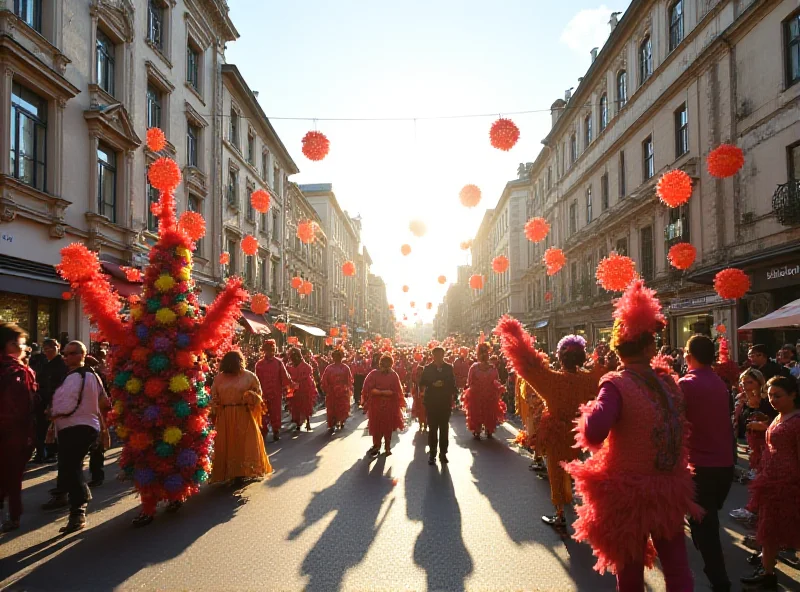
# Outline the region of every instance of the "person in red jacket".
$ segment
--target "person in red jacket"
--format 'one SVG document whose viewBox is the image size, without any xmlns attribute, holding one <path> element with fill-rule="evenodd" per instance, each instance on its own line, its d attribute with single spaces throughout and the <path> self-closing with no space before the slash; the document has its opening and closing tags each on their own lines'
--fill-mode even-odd
<svg viewBox="0 0 800 592">
<path fill-rule="evenodd" d="M 272 427 L 273 441 L 279 440 L 282 417 L 282 398 L 284 393 L 290 389 L 292 381 L 282 361 L 275 356 L 276 350 L 276 341 L 269 339 L 264 342 L 263 349 L 264 357 L 255 365 L 255 373 L 261 385 L 263 399 L 267 406 L 267 412 L 262 421 L 262 434 L 265 439 L 270 426 Z"/>
<path fill-rule="evenodd" d="M 365 379 L 363 387 L 363 402 L 369 420 L 368 429 L 373 438 L 373 446 L 369 449 L 368 454 L 373 457 L 379 455 L 381 441 L 384 440 L 386 456 L 391 455 L 391 439 L 393 431 L 402 429 L 406 426 L 402 410 L 407 406 L 398 374 L 392 370 L 393 359 L 390 355 L 386 354 L 381 357 L 379 364 L 379 369 L 371 371 Z"/>
</svg>

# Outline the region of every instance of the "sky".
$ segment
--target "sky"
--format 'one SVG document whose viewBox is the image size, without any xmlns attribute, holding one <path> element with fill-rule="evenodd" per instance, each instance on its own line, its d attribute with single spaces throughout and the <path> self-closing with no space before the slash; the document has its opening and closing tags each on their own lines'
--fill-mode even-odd
<svg viewBox="0 0 800 592">
<path fill-rule="evenodd" d="M 457 265 L 469 264 L 469 254 L 458 245 L 474 235 L 487 209 L 495 206 L 507 181 L 515 179 L 518 164 L 534 161 L 550 128 L 550 105 L 578 82 L 590 65 L 590 49 L 602 46 L 609 34 L 608 20 L 613 11 L 624 12 L 631 0 L 571 0 L 562 2 L 537 0 L 406 0 L 402 2 L 354 0 L 298 0 L 276 3 L 259 0 L 229 0 L 230 16 L 242 37 L 227 46 L 226 61 L 238 66 L 301 172 L 290 179 L 297 183 L 331 183 L 342 208 L 363 220 L 362 241 L 374 262 L 372 270 L 386 281 L 388 301 L 394 305 L 399 319 L 431 321 L 451 281 L 455 281 Z M 507 153 L 490 147 L 488 131 L 499 115 L 510 117 L 522 131 L 518 144 Z M 311 162 L 301 153 L 301 138 L 313 128 L 324 133 L 331 142 L 330 154 L 321 162 Z M 470 210 L 459 204 L 459 190 L 468 183 L 480 187 L 483 200 Z M 419 239 L 409 231 L 409 222 L 419 219 L 427 225 L 427 234 Z M 325 121 L 334 119 L 407 118 L 411 121 Z M 404 258 L 399 249 L 403 243 L 411 244 L 412 254 Z M 436 282 L 439 275 L 448 277 L 445 286 Z M 471 118 L 452 117 L 475 114 L 487 116 Z"/>
</svg>

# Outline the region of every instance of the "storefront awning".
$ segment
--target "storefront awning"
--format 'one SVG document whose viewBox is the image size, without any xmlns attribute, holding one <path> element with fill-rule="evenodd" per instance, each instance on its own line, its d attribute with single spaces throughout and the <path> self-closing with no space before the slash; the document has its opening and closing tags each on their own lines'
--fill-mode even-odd
<svg viewBox="0 0 800 592">
<path fill-rule="evenodd" d="M 2 291 L 41 297 L 60 299 L 63 293 L 69 290 L 69 284 L 60 277 L 52 265 L 44 264 L 5 255 L 0 255 L 0 280 L 2 284 Z"/>
<path fill-rule="evenodd" d="M 326 333 L 325 331 L 316 327 L 304 325 L 299 323 L 295 323 L 291 325 L 291 327 L 299 329 L 313 336 L 318 337 L 325 337 Z"/>
<path fill-rule="evenodd" d="M 262 315 L 258 315 L 250 311 L 242 311 L 242 316 L 239 321 L 252 333 L 266 335 L 272 333 Z"/>
<path fill-rule="evenodd" d="M 759 329 L 797 327 L 800 323 L 800 298 L 763 317 L 748 323 L 739 328 L 740 331 Z"/>
<path fill-rule="evenodd" d="M 534 323 L 532 328 L 535 330 L 540 329 L 546 328 L 549 324 L 549 320 L 541 320 Z"/>
</svg>

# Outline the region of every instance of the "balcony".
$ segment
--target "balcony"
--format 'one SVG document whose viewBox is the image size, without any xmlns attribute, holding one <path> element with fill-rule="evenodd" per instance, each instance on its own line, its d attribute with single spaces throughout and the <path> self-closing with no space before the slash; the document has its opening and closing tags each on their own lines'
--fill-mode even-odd
<svg viewBox="0 0 800 592">
<path fill-rule="evenodd" d="M 780 224 L 787 226 L 792 226 L 800 224 L 800 180 L 792 180 L 787 183 L 778 186 L 772 198 L 772 206 L 776 217 Z"/>
</svg>

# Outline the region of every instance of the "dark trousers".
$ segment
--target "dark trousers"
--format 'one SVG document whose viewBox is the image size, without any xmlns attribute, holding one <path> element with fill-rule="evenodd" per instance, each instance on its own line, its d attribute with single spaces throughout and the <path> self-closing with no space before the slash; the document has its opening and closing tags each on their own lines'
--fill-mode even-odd
<svg viewBox="0 0 800 592">
<path fill-rule="evenodd" d="M 449 441 L 449 422 L 451 411 L 450 407 L 432 406 L 426 405 L 426 409 L 428 422 L 428 435 L 429 457 L 436 457 L 437 445 L 440 456 L 447 453 Z"/>
<path fill-rule="evenodd" d="M 363 386 L 365 379 L 365 375 L 354 375 L 354 387 L 353 394 L 356 406 L 360 406 Z"/>
<path fill-rule="evenodd" d="M 694 479 L 696 490 L 697 502 L 706 512 L 700 523 L 690 518 L 690 525 L 693 542 L 702 555 L 705 565 L 705 572 L 715 592 L 723 591 L 727 592 L 732 588 L 727 573 L 720 538 L 718 512 L 723 506 L 731 487 L 734 471 L 732 467 L 696 467 Z"/>
<path fill-rule="evenodd" d="M 101 438 L 98 437 L 94 444 L 91 445 L 89 455 L 89 467 L 91 476 L 93 481 L 103 481 L 105 474 L 104 469 L 105 451 L 102 445 Z"/>
<path fill-rule="evenodd" d="M 43 460 L 52 456 L 56 453 L 56 446 L 54 445 L 45 443 L 46 437 L 50 422 L 45 413 L 45 408 L 40 406 L 35 413 L 35 419 L 36 425 L 35 429 L 36 441 L 35 440 L 36 450 L 35 455 L 38 460 Z"/>
<path fill-rule="evenodd" d="M 0 507 L 1 509 L 6 496 L 9 501 L 9 516 L 12 521 L 18 521 L 22 513 L 22 484 L 25 467 L 31 452 L 28 442 L 29 435 L 24 428 L 19 431 L 5 427 L 0 433 Z M 2 520 L 2 511 L 0 510 L 0 523 Z"/>
<path fill-rule="evenodd" d="M 68 494 L 72 514 L 84 514 L 85 506 L 92 497 L 84 478 L 83 465 L 84 460 L 90 449 L 97 439 L 99 432 L 92 427 L 85 425 L 79 425 L 58 430 L 58 477 L 57 488 Z"/>
</svg>

